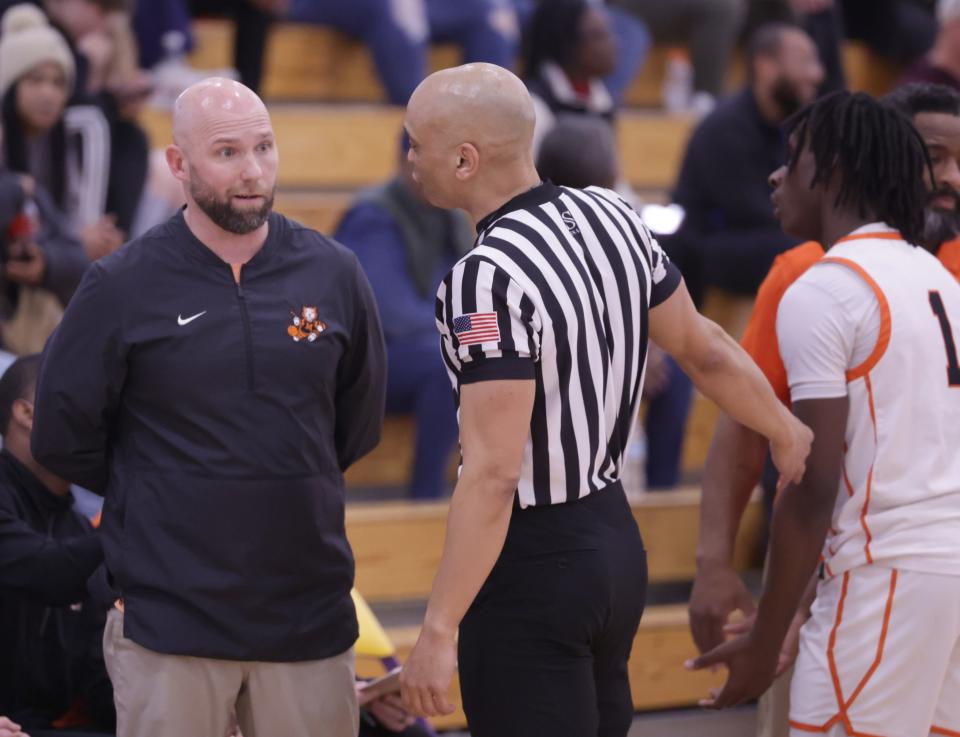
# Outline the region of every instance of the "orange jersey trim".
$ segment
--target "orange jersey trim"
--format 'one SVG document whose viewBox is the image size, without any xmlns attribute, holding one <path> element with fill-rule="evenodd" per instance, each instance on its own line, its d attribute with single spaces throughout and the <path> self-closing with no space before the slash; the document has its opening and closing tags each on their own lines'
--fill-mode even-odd
<svg viewBox="0 0 960 737">
<path fill-rule="evenodd" d="M 873 291 L 879 303 L 881 324 L 876 345 L 871 353 L 864 362 L 846 372 L 847 381 L 851 382 L 866 375 L 880 360 L 888 348 L 891 335 L 892 324 L 889 305 L 883 291 L 871 276 L 858 263 L 845 258 L 827 256 L 821 259 L 821 263 L 835 263 L 851 269 L 863 279 Z M 847 239 L 857 239 L 859 236 L 852 236 Z M 898 235 L 895 239 L 900 239 Z"/>
<path fill-rule="evenodd" d="M 821 727 L 806 724 L 793 720 L 789 720 L 790 727 L 802 731 L 817 733 L 826 733 L 837 723 L 836 719 Z M 849 726 L 845 724 L 845 726 L 848 737 L 881 737 L 881 736 L 855 731 Z M 956 737 L 960 737 L 959 733 Z"/>
<path fill-rule="evenodd" d="M 831 678 L 838 707 L 838 712 L 822 726 L 811 725 L 789 720 L 790 726 L 802 731 L 825 733 L 838 723 L 842 722 L 849 737 L 878 737 L 855 730 L 849 716 L 849 711 L 878 668 L 881 663 L 890 621 L 898 576 L 898 572 L 895 568 L 891 573 L 891 579 L 874 661 L 848 700 L 844 698 L 834 653 L 836 645 L 838 631 L 841 624 L 848 591 L 850 571 L 843 573 L 842 587 L 835 620 L 828 642 L 827 657 Z M 944 731 L 948 737 L 960 737 L 960 734 L 954 734 Z"/>
<path fill-rule="evenodd" d="M 859 233 L 846 236 L 836 241 L 835 245 L 841 243 L 849 241 L 873 239 L 886 240 L 904 240 L 902 235 L 898 232 L 891 232 L 872 233 Z"/>
<path fill-rule="evenodd" d="M 954 731 L 943 728 L 942 727 L 932 726 L 930 730 L 931 734 L 943 735 L 946 737 L 960 737 L 960 731 Z"/>
<path fill-rule="evenodd" d="M 937 251 L 937 257 L 948 271 L 960 282 L 960 238 L 943 243 Z"/>
<path fill-rule="evenodd" d="M 818 243 L 807 242 L 786 251 L 777 256 L 758 291 L 752 311 L 740 344 L 762 371 L 783 404 L 790 406 L 790 395 L 786 372 L 779 350 L 776 329 L 777 311 L 783 296 L 789 287 L 813 265 L 823 257 L 824 251 Z"/>
</svg>

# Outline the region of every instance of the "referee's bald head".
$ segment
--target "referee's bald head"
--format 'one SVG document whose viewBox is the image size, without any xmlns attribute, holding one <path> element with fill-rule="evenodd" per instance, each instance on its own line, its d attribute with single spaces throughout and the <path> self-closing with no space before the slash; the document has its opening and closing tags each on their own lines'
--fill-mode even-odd
<svg viewBox="0 0 960 737">
<path fill-rule="evenodd" d="M 408 104 L 405 125 L 411 144 L 409 159 L 413 165 L 414 175 L 428 200 L 441 207 L 464 207 L 464 196 L 491 178 L 507 177 L 518 168 L 533 167 L 532 143 L 535 120 L 533 103 L 523 82 L 509 70 L 488 63 L 475 63 L 438 71 L 425 79 L 414 92 Z"/>
</svg>

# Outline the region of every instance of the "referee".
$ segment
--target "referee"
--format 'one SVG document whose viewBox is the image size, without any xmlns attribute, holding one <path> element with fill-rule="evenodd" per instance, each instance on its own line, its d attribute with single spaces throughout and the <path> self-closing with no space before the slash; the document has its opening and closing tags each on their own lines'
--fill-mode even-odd
<svg viewBox="0 0 960 737">
<path fill-rule="evenodd" d="M 812 435 L 781 405 L 752 361 L 721 329 L 696 313 L 681 278 L 635 212 L 610 190 L 561 188 L 539 180 L 530 152 L 535 113 L 523 84 L 507 70 L 478 63 L 439 72 L 425 80 L 411 98 L 406 119 L 414 176 L 433 205 L 467 210 L 477 227 L 477 243 L 440 285 L 436 304 L 442 355 L 452 379 L 459 411 L 463 466 L 450 508 L 445 547 L 419 640 L 403 670 L 403 696 L 410 708 L 425 716 L 453 711 L 446 698 L 458 656 L 463 702 L 473 737 L 627 735 L 633 712 L 626 665 L 644 606 L 646 579 L 645 551 L 620 481 L 624 450 L 636 423 L 649 337 L 674 356 L 701 391 L 740 421 L 768 438 L 784 483 L 801 478 Z"/>
</svg>

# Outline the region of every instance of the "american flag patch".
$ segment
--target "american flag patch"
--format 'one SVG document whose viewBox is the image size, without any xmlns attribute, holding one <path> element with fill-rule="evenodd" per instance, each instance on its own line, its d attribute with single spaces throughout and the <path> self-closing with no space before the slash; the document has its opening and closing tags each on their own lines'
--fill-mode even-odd
<svg viewBox="0 0 960 737">
<path fill-rule="evenodd" d="M 453 322 L 454 332 L 458 339 L 460 346 L 468 346 L 491 342 L 500 342 L 500 334 L 496 312 L 487 312 L 485 313 L 469 313 L 455 318 Z"/>
</svg>

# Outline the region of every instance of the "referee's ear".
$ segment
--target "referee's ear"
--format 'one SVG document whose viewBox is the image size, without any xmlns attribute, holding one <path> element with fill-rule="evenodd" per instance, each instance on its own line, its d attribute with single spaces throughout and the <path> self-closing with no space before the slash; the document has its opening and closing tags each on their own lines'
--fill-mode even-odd
<svg viewBox="0 0 960 737">
<path fill-rule="evenodd" d="M 475 176 L 479 168 L 480 162 L 480 155 L 478 150 L 474 144 L 470 143 L 463 143 L 458 146 L 456 151 L 457 159 L 455 175 L 459 181 L 466 181 Z"/>
</svg>

